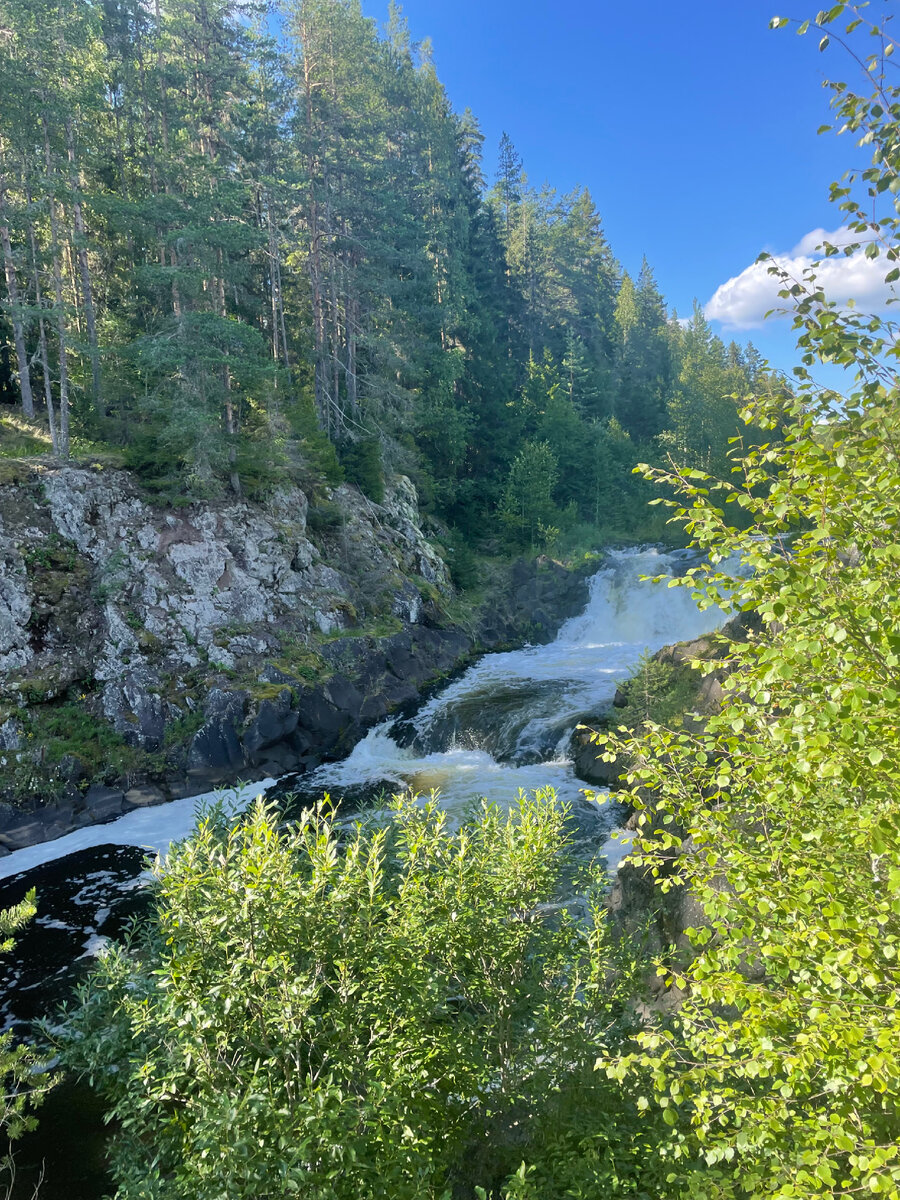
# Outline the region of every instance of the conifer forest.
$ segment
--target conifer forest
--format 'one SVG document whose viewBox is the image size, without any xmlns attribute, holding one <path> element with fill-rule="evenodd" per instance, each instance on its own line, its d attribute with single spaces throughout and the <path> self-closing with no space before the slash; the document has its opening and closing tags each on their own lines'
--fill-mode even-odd
<svg viewBox="0 0 900 1200">
<path fill-rule="evenodd" d="M 452 110 L 424 45 L 414 45 L 398 9 L 382 34 L 356 4 L 317 2 L 267 6 L 222 2 L 27 3 L 3 7 L 0 215 L 7 294 L 4 391 L 28 419 L 39 414 L 60 457 L 91 443 L 114 447 L 148 487 L 172 498 L 263 493 L 286 475 L 347 478 L 378 499 L 384 470 L 409 473 L 424 504 L 469 539 L 491 518 L 514 546 L 534 543 L 547 530 L 588 522 L 625 534 L 646 519 L 642 497 L 631 504 L 631 470 L 656 444 L 698 467 L 719 466 L 740 423 L 731 396 L 756 386 L 763 368 L 756 351 L 713 338 L 698 308 L 687 323 L 674 320 L 646 261 L 635 278 L 619 267 L 590 193 L 534 185 L 508 136 L 500 147 L 497 179 L 484 179 L 477 117 Z"/>
</svg>

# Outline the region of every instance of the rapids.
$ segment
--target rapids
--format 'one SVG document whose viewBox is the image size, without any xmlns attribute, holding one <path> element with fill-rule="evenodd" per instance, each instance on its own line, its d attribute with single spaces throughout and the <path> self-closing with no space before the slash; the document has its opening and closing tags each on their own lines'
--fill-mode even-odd
<svg viewBox="0 0 900 1200">
<path fill-rule="evenodd" d="M 686 553 L 644 548 L 610 553 L 590 582 L 590 599 L 583 613 L 565 623 L 551 644 L 486 655 L 427 701 L 413 717 L 380 723 L 342 762 L 325 765 L 305 776 L 281 780 L 273 793 L 284 798 L 287 811 L 326 792 L 351 804 L 397 790 L 440 791 L 442 804 L 458 819 L 475 798 L 512 803 L 518 792 L 551 786 L 562 799 L 578 805 L 582 788 L 566 755 L 572 731 L 580 719 L 599 713 L 612 701 L 617 681 L 628 675 L 644 651 L 710 631 L 722 621 L 718 610 L 698 611 L 687 591 L 641 581 L 641 577 L 682 571 Z M 0 908 L 16 902 L 30 886 L 37 886 L 39 913 L 0 970 L 0 1026 L 30 1019 L 70 988 L 72 962 L 78 972 L 142 905 L 145 853 L 164 853 L 171 842 L 188 835 L 202 796 L 131 814 L 10 855 L 0 860 Z M 268 780 L 233 792 L 235 809 L 276 781 Z M 623 849 L 610 841 L 605 848 L 611 865 Z"/>
<path fill-rule="evenodd" d="M 552 786 L 563 800 L 576 800 L 584 786 L 575 778 L 567 754 L 572 732 L 581 719 L 604 710 L 612 701 L 618 681 L 628 676 L 644 653 L 671 642 L 696 638 L 722 624 L 719 610 L 699 611 L 687 590 L 641 581 L 642 577 L 681 571 L 689 555 L 646 548 L 612 553 L 591 580 L 589 601 L 583 613 L 567 621 L 551 644 L 486 655 L 422 706 L 412 720 L 388 720 L 373 729 L 341 763 L 324 765 L 300 781 L 303 795 L 368 795 L 374 790 L 440 791 L 443 807 L 455 813 L 477 798 L 509 803 L 519 791 Z"/>
</svg>

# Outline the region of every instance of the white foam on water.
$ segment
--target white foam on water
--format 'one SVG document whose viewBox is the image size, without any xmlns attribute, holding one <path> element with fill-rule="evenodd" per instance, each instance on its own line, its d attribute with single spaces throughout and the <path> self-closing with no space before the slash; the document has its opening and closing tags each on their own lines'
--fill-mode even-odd
<svg viewBox="0 0 900 1200">
<path fill-rule="evenodd" d="M 397 744 L 392 735 L 393 723 L 390 719 L 373 729 L 342 762 L 321 767 L 304 781 L 304 790 L 314 786 L 339 798 L 343 790 L 383 781 L 397 789 L 425 793 L 438 788 L 443 806 L 453 812 L 477 797 L 510 803 L 520 789 L 528 791 L 551 786 L 563 802 L 577 798 L 585 786 L 575 777 L 565 752 L 577 721 L 606 707 L 612 701 L 617 682 L 630 675 L 643 653 L 673 642 L 693 639 L 722 625 L 723 615 L 718 609 L 698 610 L 689 590 L 643 579 L 672 572 L 678 557 L 652 549 L 616 552 L 590 581 L 590 598 L 584 612 L 564 623 L 553 643 L 485 656 L 423 706 L 412 722 L 418 741 L 451 741 L 430 753 Z M 527 763 L 499 762 L 487 749 L 477 748 L 480 713 L 484 728 L 497 723 L 491 707 L 502 696 L 506 731 L 512 726 L 515 748 L 524 759 L 534 747 L 554 744 L 549 761 Z M 455 723 L 463 726 L 463 734 L 443 733 Z"/>
<path fill-rule="evenodd" d="M 0 860 L 0 879 L 4 879 L 86 849 L 107 844 L 138 847 L 153 853 L 164 854 L 172 842 L 184 839 L 193 831 L 198 809 L 224 795 L 236 809 L 244 808 L 258 795 L 264 792 L 277 781 L 270 779 L 233 789 L 225 789 L 184 798 L 161 805 L 138 808 L 106 824 L 87 826 L 57 839 L 14 851 Z"/>
</svg>

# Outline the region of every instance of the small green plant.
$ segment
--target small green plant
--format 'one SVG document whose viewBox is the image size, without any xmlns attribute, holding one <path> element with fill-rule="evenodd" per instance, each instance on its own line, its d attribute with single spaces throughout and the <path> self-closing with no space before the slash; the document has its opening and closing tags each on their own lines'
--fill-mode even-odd
<svg viewBox="0 0 900 1200">
<path fill-rule="evenodd" d="M 78 548 L 71 542 L 63 538 L 54 531 L 47 538 L 31 543 L 22 550 L 22 556 L 27 568 L 34 570 L 51 571 L 73 571 L 78 563 Z"/>
<path fill-rule="evenodd" d="M 381 444 L 377 437 L 368 437 L 349 444 L 343 452 L 342 461 L 348 481 L 356 484 L 367 497 L 380 505 L 384 499 L 384 473 Z"/>
<path fill-rule="evenodd" d="M 307 527 L 311 533 L 325 533 L 339 528 L 343 521 L 343 515 L 339 506 L 331 501 L 327 500 L 321 500 L 314 504 L 310 504 L 307 513 Z"/>
<path fill-rule="evenodd" d="M 128 574 L 128 557 L 123 549 L 115 549 L 100 569 L 99 577 L 93 589 L 94 599 L 99 603 L 105 603 L 118 597 L 126 586 Z"/>
<path fill-rule="evenodd" d="M 696 700 L 701 677 L 687 665 L 674 665 L 658 661 L 645 652 L 631 677 L 619 685 L 619 695 L 626 703 L 614 709 L 610 715 L 611 723 L 624 725 L 635 730 L 646 722 L 669 726 L 680 726 L 682 717 Z"/>
<path fill-rule="evenodd" d="M 309 683 L 317 683 L 327 678 L 330 672 L 321 654 L 302 637 L 296 634 L 284 634 L 281 638 L 281 655 L 274 661 L 274 665 L 285 674 Z"/>
<path fill-rule="evenodd" d="M 46 1071 L 39 1071 L 40 1059 L 31 1046 L 16 1042 L 13 1032 L 0 1033 L 0 1133 L 9 1143 L 37 1126 L 34 1111 L 49 1090 L 50 1078 Z M 15 934 L 33 918 L 36 912 L 36 892 L 32 888 L 18 905 L 0 911 L 0 953 L 6 953 L 13 948 Z M 12 1158 L 8 1152 L 0 1157 L 0 1188 L 5 1188 L 4 1194 L 9 1195 L 14 1177 Z"/>
<path fill-rule="evenodd" d="M 144 629 L 140 618 L 136 611 L 130 607 L 125 607 L 122 613 L 123 619 L 129 628 L 136 632 Z"/>
<path fill-rule="evenodd" d="M 42 748 L 42 760 L 50 767 L 56 766 L 63 758 L 72 757 L 79 760 L 89 778 L 101 778 L 108 773 L 122 774 L 138 768 L 142 762 L 142 751 L 128 744 L 109 722 L 93 714 L 87 706 L 85 699 L 66 701 L 60 704 L 41 704 L 32 711 L 28 734 L 29 740 Z"/>
<path fill-rule="evenodd" d="M 188 712 L 174 720 L 167 723 L 164 733 L 163 744 L 166 749 L 177 746 L 186 745 L 194 734 L 202 727 L 205 719 L 201 708 L 192 712 Z"/>
</svg>

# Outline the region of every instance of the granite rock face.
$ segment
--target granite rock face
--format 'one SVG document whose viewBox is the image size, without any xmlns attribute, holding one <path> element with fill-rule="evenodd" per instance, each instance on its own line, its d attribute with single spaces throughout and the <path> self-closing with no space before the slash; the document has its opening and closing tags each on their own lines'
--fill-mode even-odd
<svg viewBox="0 0 900 1200">
<path fill-rule="evenodd" d="M 551 638 L 562 621 L 582 608 L 588 595 L 585 579 L 546 559 L 517 563 L 499 579 L 483 616 L 464 631 L 447 619 L 442 604 L 454 593 L 445 564 L 423 531 L 413 484 L 402 475 L 389 482 L 383 504 L 375 504 L 349 484 L 318 495 L 313 510 L 304 492 L 293 485 L 260 503 L 228 498 L 169 509 L 151 501 L 125 471 L 38 461 L 22 468 L 17 483 L 0 487 L 0 802 L 9 804 L 0 817 L 0 852 L 132 809 L 227 783 L 297 770 L 343 755 L 375 724 L 478 651 Z"/>
<path fill-rule="evenodd" d="M 444 562 L 422 532 L 413 484 L 397 477 L 378 506 L 345 484 L 327 497 L 337 531 L 318 539 L 307 527 L 308 497 L 297 487 L 287 487 L 263 503 L 234 499 L 170 509 L 152 503 L 124 471 L 39 462 L 21 469 L 22 479 L 0 488 L 0 792 L 19 801 L 51 781 L 57 793 L 80 782 L 79 754 L 54 755 L 48 738 L 64 739 L 70 726 L 84 739 L 108 729 L 139 763 L 154 755 L 164 774 L 174 745 L 184 744 L 182 768 L 236 771 L 295 732 L 300 719 L 294 692 L 310 674 L 328 675 L 318 649 L 322 636 L 340 634 L 377 611 L 412 626 L 426 618 L 426 603 L 416 581 L 424 581 L 436 596 L 452 592 Z M 265 672 L 281 672 L 291 682 L 280 698 L 267 692 Z M 60 757 L 74 760 L 62 771 Z"/>
</svg>

